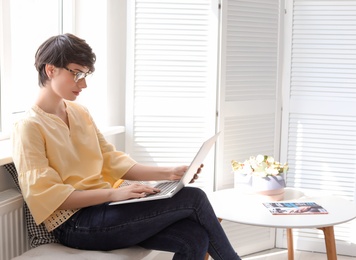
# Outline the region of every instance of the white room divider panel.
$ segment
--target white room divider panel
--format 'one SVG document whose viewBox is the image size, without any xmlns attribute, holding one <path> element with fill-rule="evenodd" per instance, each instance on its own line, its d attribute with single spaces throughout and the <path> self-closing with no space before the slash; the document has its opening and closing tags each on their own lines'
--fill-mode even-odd
<svg viewBox="0 0 356 260">
<path fill-rule="evenodd" d="M 356 19 L 356 0 L 341 1 L 319 0 L 309 1 L 295 0 L 287 2 L 287 12 L 285 56 L 285 78 L 283 87 L 286 91 L 284 98 L 282 144 L 282 159 L 289 162 L 290 169 L 287 178 L 287 186 L 305 188 L 324 191 L 355 201 L 356 193 L 356 81 L 355 73 L 356 63 L 355 29 Z M 356 256 L 356 221 L 336 226 L 335 230 L 338 253 L 348 255 Z M 296 232 L 296 248 L 306 250 L 325 251 L 323 235 L 315 230 L 301 230 Z M 285 236 L 281 236 L 276 246 L 285 244 Z"/>
<path fill-rule="evenodd" d="M 220 85 L 218 128 L 224 130 L 218 147 L 215 188 L 220 189 L 233 187 L 234 177 L 231 171 L 231 160 L 243 161 L 253 155 L 266 154 L 279 158 L 279 136 L 281 107 L 279 81 L 279 53 L 280 19 L 281 6 L 278 0 L 230 0 L 222 1 L 221 32 L 221 60 Z M 275 229 L 246 226 L 222 221 L 223 225 L 238 251 L 242 254 L 246 254 L 274 247 L 275 243 Z M 235 209 L 238 210 L 249 210 L 247 209 Z"/>
<path fill-rule="evenodd" d="M 214 0 L 204 0 L 188 1 L 175 0 L 163 1 L 137 0 L 128 2 L 128 62 L 126 112 L 126 150 L 138 161 L 149 164 L 166 165 L 189 164 L 203 141 L 215 132 L 218 43 L 218 2 Z M 205 162 L 206 167 L 197 184 L 212 190 L 213 184 L 214 152 Z"/>
</svg>

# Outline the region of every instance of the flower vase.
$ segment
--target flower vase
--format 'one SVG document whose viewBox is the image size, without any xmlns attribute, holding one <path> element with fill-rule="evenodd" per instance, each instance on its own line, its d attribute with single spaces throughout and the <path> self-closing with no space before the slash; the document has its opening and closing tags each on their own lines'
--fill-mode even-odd
<svg viewBox="0 0 356 260">
<path fill-rule="evenodd" d="M 235 173 L 234 176 L 234 188 L 242 192 L 251 193 L 252 189 L 252 176 L 250 175 L 243 174 L 239 173 Z"/>
<path fill-rule="evenodd" d="M 252 188 L 254 192 L 265 197 L 269 200 L 276 201 L 282 200 L 284 199 L 284 195 L 285 181 L 283 177 L 283 176 L 278 175 L 276 176 L 265 176 L 267 177 L 252 176 Z"/>
</svg>

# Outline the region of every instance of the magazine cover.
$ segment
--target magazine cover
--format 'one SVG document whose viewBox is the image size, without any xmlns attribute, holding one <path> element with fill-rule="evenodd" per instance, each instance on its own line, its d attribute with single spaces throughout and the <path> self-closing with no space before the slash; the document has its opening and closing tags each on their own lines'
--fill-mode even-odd
<svg viewBox="0 0 356 260">
<path fill-rule="evenodd" d="M 266 208 L 274 215 L 282 215 L 295 214 L 299 215 L 320 214 L 326 214 L 328 213 L 326 209 L 314 202 L 270 202 L 266 203 L 263 203 Z"/>
</svg>

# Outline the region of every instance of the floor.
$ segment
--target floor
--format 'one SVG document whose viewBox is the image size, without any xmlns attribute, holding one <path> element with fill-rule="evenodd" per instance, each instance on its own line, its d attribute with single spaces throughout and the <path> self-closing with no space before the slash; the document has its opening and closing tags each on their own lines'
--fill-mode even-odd
<svg viewBox="0 0 356 260">
<path fill-rule="evenodd" d="M 242 257 L 243 260 L 287 260 L 287 250 L 285 249 L 272 249 L 270 250 L 269 250 Z M 327 258 L 326 254 L 321 253 L 317 253 L 302 251 L 295 251 L 294 256 L 294 260 L 327 260 Z M 338 260 L 356 260 L 356 257 L 344 256 L 338 255 Z"/>
<path fill-rule="evenodd" d="M 273 249 L 269 250 L 257 253 L 251 255 L 247 255 L 242 257 L 243 260 L 287 260 L 287 250 L 285 249 Z M 295 251 L 294 258 L 294 260 L 327 260 L 327 258 L 326 254 L 321 253 L 317 253 L 302 251 Z M 167 260 L 172 259 L 172 254 L 168 253 L 162 253 L 162 252 L 154 256 L 148 257 L 147 260 Z M 356 260 L 356 257 L 343 256 L 339 255 L 338 256 L 338 260 Z"/>
</svg>

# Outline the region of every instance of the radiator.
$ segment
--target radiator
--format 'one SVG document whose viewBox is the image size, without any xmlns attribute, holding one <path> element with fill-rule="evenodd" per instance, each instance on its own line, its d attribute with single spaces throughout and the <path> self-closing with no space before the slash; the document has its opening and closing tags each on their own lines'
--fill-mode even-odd
<svg viewBox="0 0 356 260">
<path fill-rule="evenodd" d="M 4 191 L 0 192 L 0 260 L 9 260 L 16 256 L 21 254 L 29 249 L 28 239 L 26 230 L 25 223 L 23 208 L 23 199 L 21 195 L 17 190 L 13 189 L 9 189 Z"/>
</svg>

